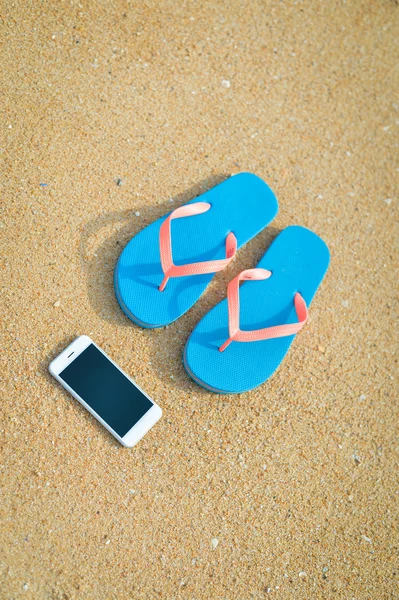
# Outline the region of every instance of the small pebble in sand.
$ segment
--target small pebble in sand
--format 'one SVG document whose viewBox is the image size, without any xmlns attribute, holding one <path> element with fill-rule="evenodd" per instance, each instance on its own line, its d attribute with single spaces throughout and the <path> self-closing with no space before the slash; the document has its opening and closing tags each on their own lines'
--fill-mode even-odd
<svg viewBox="0 0 399 600">
<path fill-rule="evenodd" d="M 26 583 L 24 583 L 23 588 L 25 591 L 28 590 L 28 584 Z"/>
<path fill-rule="evenodd" d="M 116 180 L 116 184 L 119 186 L 122 186 L 123 184 L 123 182 L 121 178 L 117 178 Z"/>
<path fill-rule="evenodd" d="M 135 214 L 136 216 L 140 216 L 140 212 L 138 211 L 136 211 Z"/>
<path fill-rule="evenodd" d="M 54 304 L 53 306 L 57 308 L 60 306 L 61 302 L 60 300 L 57 300 Z"/>
<path fill-rule="evenodd" d="M 40 187 L 46 187 L 49 185 L 46 183 L 40 183 L 40 185 L 39 183 Z"/>
<path fill-rule="evenodd" d="M 387 198 L 383 201 L 388 205 L 390 205 L 392 202 L 392 198 Z"/>
<path fill-rule="evenodd" d="M 107 545 L 109 545 L 111 540 L 109 539 L 104 543 Z"/>
<path fill-rule="evenodd" d="M 372 542 L 372 540 L 368 537 L 366 535 L 362 535 L 363 540 L 371 544 Z"/>
<path fill-rule="evenodd" d="M 359 456 L 358 456 L 356 451 L 355 451 L 352 456 L 353 460 L 355 461 L 356 465 L 359 465 L 361 461 L 360 460 Z"/>
<path fill-rule="evenodd" d="M 324 346 L 320 345 L 318 347 L 319 352 L 323 353 L 323 354 L 325 353 L 325 349 Z"/>
<path fill-rule="evenodd" d="M 350 151 L 346 151 L 346 154 L 349 158 L 351 155 Z"/>
<path fill-rule="evenodd" d="M 231 86 L 231 84 L 229 80 L 225 80 L 225 79 L 221 81 L 221 85 L 226 89 L 230 88 Z"/>
<path fill-rule="evenodd" d="M 211 541 L 213 549 L 215 550 L 217 547 L 219 542 L 217 538 L 213 538 Z"/>
<path fill-rule="evenodd" d="M 360 401 L 364 401 L 366 399 L 366 395 L 362 394 L 361 394 L 359 398 Z"/>
<path fill-rule="evenodd" d="M 324 566 L 326 567 L 323 567 L 322 572 L 324 573 L 328 572 L 328 567 Z"/>
<path fill-rule="evenodd" d="M 349 304 L 350 303 L 346 300 L 343 300 L 341 303 L 343 307 L 348 308 Z"/>
<path fill-rule="evenodd" d="M 307 573 L 306 575 L 306 572 L 302 571 L 300 572 L 299 573 L 299 577 L 303 578 L 306 577 Z"/>
</svg>

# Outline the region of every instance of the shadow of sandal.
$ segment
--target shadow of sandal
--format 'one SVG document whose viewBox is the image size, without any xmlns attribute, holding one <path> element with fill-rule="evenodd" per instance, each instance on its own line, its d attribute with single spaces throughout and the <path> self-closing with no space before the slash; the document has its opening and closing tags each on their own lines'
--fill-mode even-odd
<svg viewBox="0 0 399 600">
<path fill-rule="evenodd" d="M 117 261 L 125 245 L 142 229 L 155 220 L 170 212 L 175 208 L 191 200 L 220 183 L 227 178 L 228 174 L 217 174 L 204 179 L 184 192 L 175 196 L 172 202 L 168 201 L 154 206 L 135 206 L 130 210 L 112 212 L 100 215 L 86 224 L 82 231 L 79 251 L 82 266 L 86 274 L 86 280 L 89 302 L 95 313 L 101 318 L 110 322 L 125 326 L 131 326 L 132 322 L 125 316 L 119 306 L 115 296 L 113 283 L 114 269 Z M 94 251 L 89 248 L 98 237 L 101 241 L 97 243 Z M 112 230 L 105 238 L 104 233 L 108 229 Z M 140 212 L 140 218 L 136 216 L 135 212 Z M 152 268 L 157 269 L 156 264 Z"/>
</svg>

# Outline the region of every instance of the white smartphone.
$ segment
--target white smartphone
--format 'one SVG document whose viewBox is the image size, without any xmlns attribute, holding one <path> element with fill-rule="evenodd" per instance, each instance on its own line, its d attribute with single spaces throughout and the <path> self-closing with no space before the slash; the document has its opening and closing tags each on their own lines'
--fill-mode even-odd
<svg viewBox="0 0 399 600">
<path fill-rule="evenodd" d="M 127 447 L 132 447 L 139 441 L 160 418 L 162 414 L 161 408 L 148 397 L 146 393 L 121 370 L 88 336 L 82 335 L 69 345 L 49 366 L 50 373 L 122 444 Z"/>
</svg>

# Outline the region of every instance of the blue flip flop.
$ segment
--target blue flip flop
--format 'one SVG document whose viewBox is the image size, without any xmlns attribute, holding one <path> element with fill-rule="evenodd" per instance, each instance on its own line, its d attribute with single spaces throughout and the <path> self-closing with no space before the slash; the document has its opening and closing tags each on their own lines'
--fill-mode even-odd
<svg viewBox="0 0 399 600">
<path fill-rule="evenodd" d="M 196 383 L 213 392 L 229 394 L 246 392 L 262 384 L 276 371 L 287 352 L 296 334 L 306 322 L 307 310 L 328 268 L 330 255 L 326 243 L 305 227 L 291 226 L 281 232 L 271 245 L 256 268 L 242 272 L 229 283 L 227 298 L 213 308 L 196 326 L 186 344 L 184 352 L 184 365 L 187 372 Z M 253 280 L 245 283 L 239 288 L 240 280 Z"/>
<path fill-rule="evenodd" d="M 275 195 L 265 182 L 253 174 L 243 173 L 231 177 L 194 200 L 152 223 L 136 235 L 127 245 L 121 254 L 115 269 L 114 284 L 117 299 L 122 309 L 129 318 L 142 327 L 151 328 L 166 326 L 180 317 L 195 303 L 204 291 L 216 272 L 227 266 L 234 256 L 237 248 L 242 247 L 270 223 L 277 213 L 278 207 Z"/>
</svg>

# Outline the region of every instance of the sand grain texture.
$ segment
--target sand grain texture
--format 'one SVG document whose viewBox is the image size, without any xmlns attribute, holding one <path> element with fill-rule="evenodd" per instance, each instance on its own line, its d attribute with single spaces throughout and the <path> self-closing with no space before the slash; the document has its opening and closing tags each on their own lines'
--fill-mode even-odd
<svg viewBox="0 0 399 600">
<path fill-rule="evenodd" d="M 34 2 L 3 2 L 1 13 L 1 230 L 3 363 L 2 372 L 0 591 L 1 599 L 184 599 L 195 600 L 304 599 L 382 600 L 398 598 L 398 407 L 397 403 L 398 155 L 399 105 L 398 95 L 399 9 L 396 1 L 272 2 L 74 2 Z M 242 269 L 255 265 L 279 230 L 294 222 L 309 227 L 324 238 L 333 254 L 330 270 L 312 305 L 310 320 L 274 378 L 253 392 L 234 398 L 206 393 L 187 378 L 181 360 L 184 343 L 194 325 L 224 295 L 227 282 Z M 258 173 L 275 189 L 281 209 L 273 224 L 242 251 L 227 271 L 219 274 L 194 308 L 168 329 L 148 331 L 137 328 L 120 312 L 112 288 L 113 267 L 124 244 L 147 223 L 240 170 Z M 164 418 L 134 450 L 124 449 L 48 375 L 48 364 L 77 334 L 88 333 L 163 407 Z"/>
</svg>

